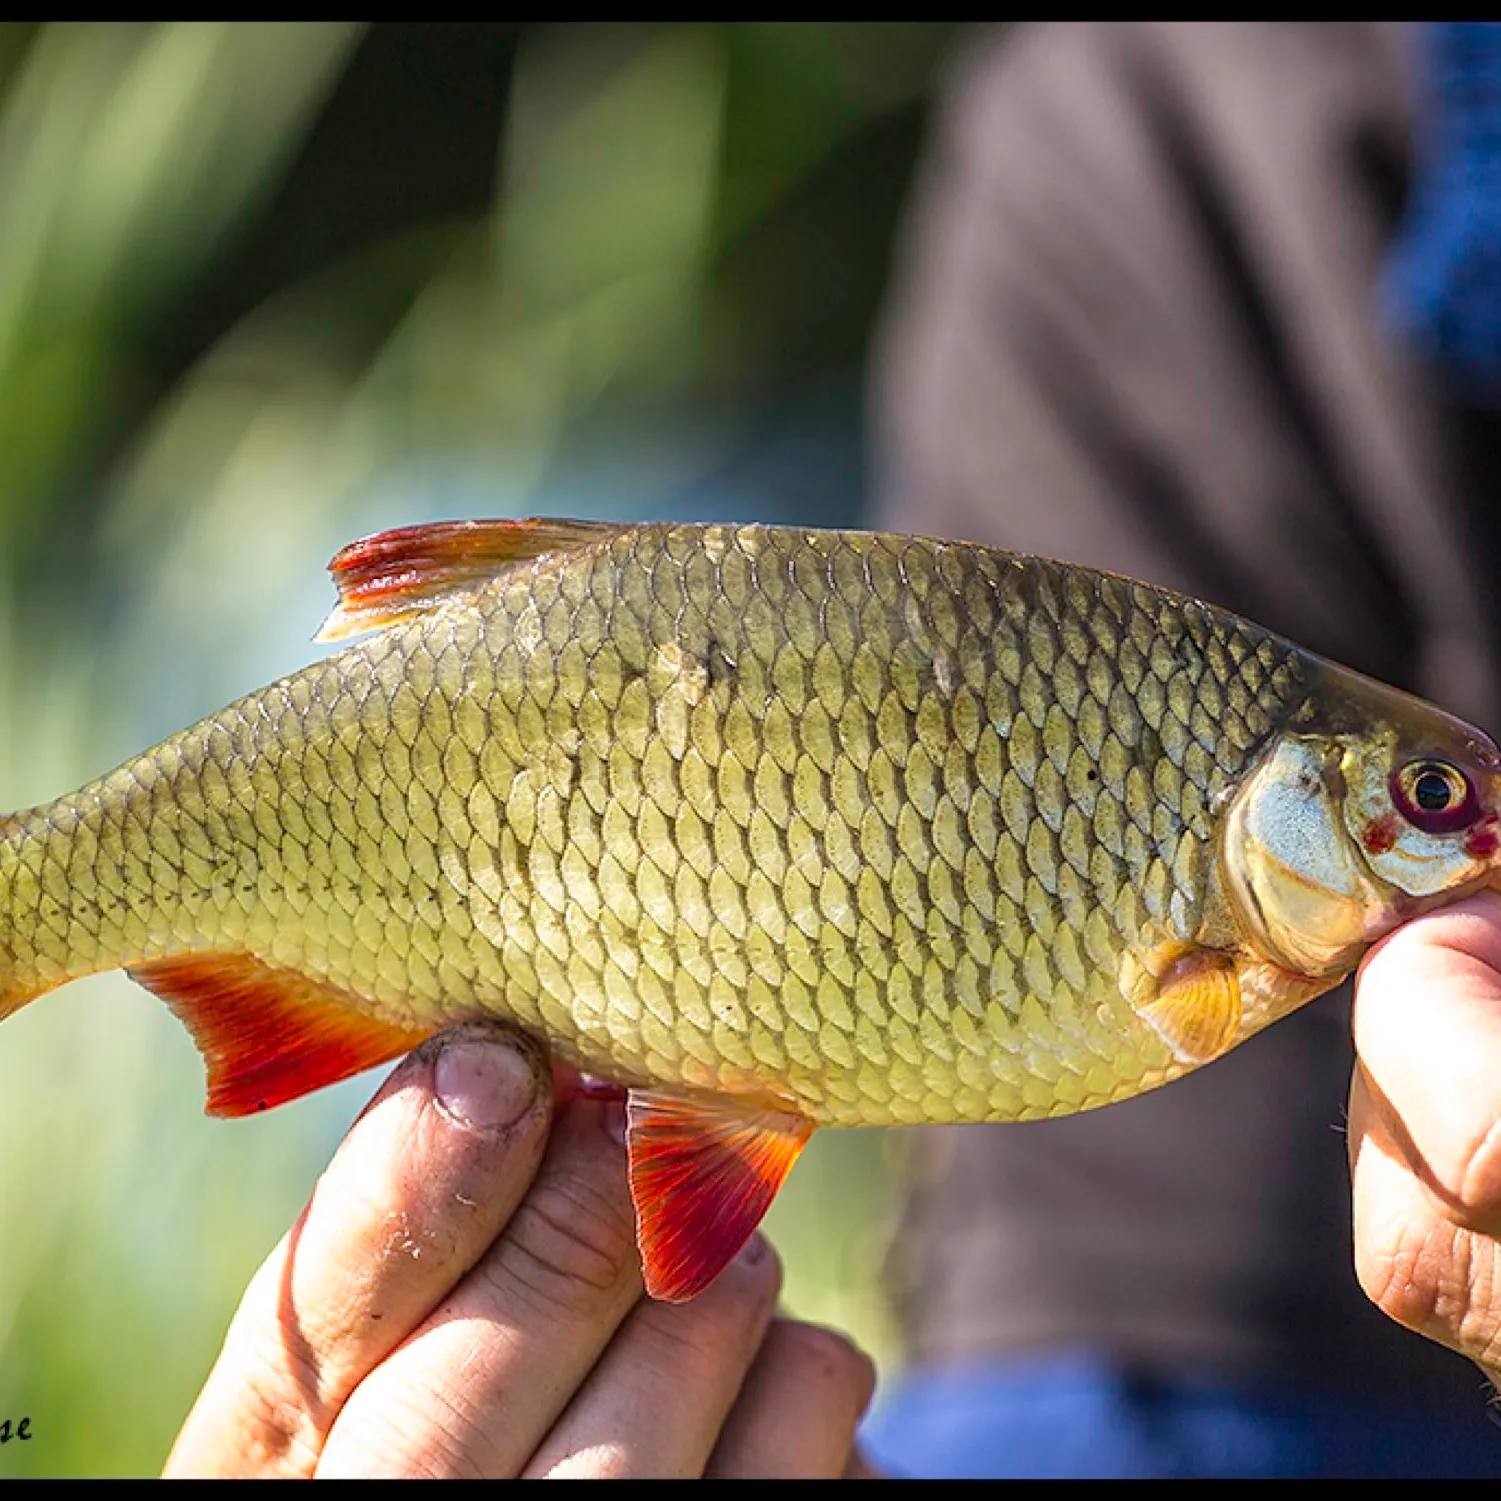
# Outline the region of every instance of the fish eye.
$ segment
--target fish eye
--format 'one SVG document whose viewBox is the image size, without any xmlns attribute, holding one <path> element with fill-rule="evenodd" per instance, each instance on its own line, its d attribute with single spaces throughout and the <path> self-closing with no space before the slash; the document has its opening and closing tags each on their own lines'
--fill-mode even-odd
<svg viewBox="0 0 1501 1501">
<path fill-rule="evenodd" d="M 1430 758 L 1407 763 L 1392 774 L 1392 792 L 1397 808 L 1412 825 L 1427 833 L 1441 834 L 1467 827 L 1479 814 L 1479 803 L 1472 784 L 1463 771 L 1449 762 Z"/>
</svg>

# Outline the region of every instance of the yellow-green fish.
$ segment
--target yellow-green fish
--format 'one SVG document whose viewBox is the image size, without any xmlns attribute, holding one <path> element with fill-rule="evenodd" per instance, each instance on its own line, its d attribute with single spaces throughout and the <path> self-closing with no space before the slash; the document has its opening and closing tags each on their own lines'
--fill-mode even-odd
<svg viewBox="0 0 1501 1501">
<path fill-rule="evenodd" d="M 350 546 L 331 564 L 342 597 L 321 636 L 373 635 L 211 716 L 80 791 L 0 821 L 0 1016 L 73 977 L 123 966 L 183 1018 L 207 1059 L 212 1112 L 256 1111 L 395 1056 L 442 1027 L 476 1016 L 501 1017 L 545 1039 L 564 1066 L 628 1088 L 628 1160 L 649 1291 L 676 1300 L 702 1289 L 750 1234 L 814 1127 L 1016 1120 L 1085 1110 L 1153 1088 L 1209 1060 L 1348 975 L 1369 945 L 1404 919 L 1486 884 L 1498 866 L 1501 759 L 1489 738 L 1434 708 L 1313 656 L 1234 615 L 1160 589 L 1063 563 L 911 536 L 720 525 L 624 525 L 531 521 L 451 523 L 393 531 Z"/>
</svg>

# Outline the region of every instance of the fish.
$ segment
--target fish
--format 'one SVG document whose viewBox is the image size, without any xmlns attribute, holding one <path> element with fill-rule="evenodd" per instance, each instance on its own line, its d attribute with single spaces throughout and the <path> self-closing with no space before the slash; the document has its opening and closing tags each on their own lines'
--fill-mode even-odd
<svg viewBox="0 0 1501 1501">
<path fill-rule="evenodd" d="M 625 1094 L 629 1177 L 647 1293 L 680 1302 L 704 1289 L 754 1230 L 815 1128 L 1029 1120 L 1092 1109 L 1156 1088 L 1214 1059 L 1348 976 L 1369 946 L 1408 918 L 1493 883 L 1501 860 L 1501 753 L 1482 731 L 1212 605 L 1110 573 L 966 543 L 882 533 L 721 524 L 622 524 L 534 518 L 401 527 L 351 544 L 330 563 L 339 601 L 318 635 L 341 649 L 222 709 L 70 795 L 0 819 L 0 1017 L 74 977 L 121 967 L 175 1011 L 204 1055 L 210 1113 L 245 1116 L 394 1059 L 451 1024 L 497 1018 L 545 1042 L 557 1067 Z"/>
</svg>

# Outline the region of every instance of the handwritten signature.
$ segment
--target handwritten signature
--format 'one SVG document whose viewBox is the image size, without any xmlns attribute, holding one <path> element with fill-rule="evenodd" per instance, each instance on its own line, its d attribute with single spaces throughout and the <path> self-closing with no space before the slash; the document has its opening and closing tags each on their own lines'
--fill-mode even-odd
<svg viewBox="0 0 1501 1501">
<path fill-rule="evenodd" d="M 17 1418 L 0 1418 L 0 1446 L 14 1441 L 27 1441 L 33 1438 L 30 1415 Z"/>
</svg>

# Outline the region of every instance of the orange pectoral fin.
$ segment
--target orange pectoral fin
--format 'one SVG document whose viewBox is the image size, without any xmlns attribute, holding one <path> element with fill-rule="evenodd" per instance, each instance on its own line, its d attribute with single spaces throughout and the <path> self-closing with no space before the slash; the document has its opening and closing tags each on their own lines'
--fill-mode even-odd
<svg viewBox="0 0 1501 1501">
<path fill-rule="evenodd" d="M 631 1091 L 627 1106 L 627 1141 L 630 1181 L 647 1292 L 657 1300 L 682 1303 L 706 1289 L 758 1226 L 812 1132 L 814 1124 L 796 1113 L 751 1107 L 740 1101 L 689 1101 L 654 1093 Z"/>
<path fill-rule="evenodd" d="M 1200 1065 L 1217 1057 L 1231 1045 L 1239 1029 L 1243 1011 L 1238 973 L 1234 961 L 1216 952 L 1195 950 L 1174 961 L 1160 979 L 1156 999 L 1138 1007 L 1140 1015 L 1151 1024 L 1181 1062 Z"/>
<path fill-rule="evenodd" d="M 315 639 L 330 641 L 385 627 L 478 589 L 504 569 L 519 562 L 596 543 L 625 529 L 620 524 L 538 518 L 526 520 L 459 521 L 401 527 L 362 539 L 342 549 L 328 566 L 339 591 L 339 603 L 324 622 Z"/>
<path fill-rule="evenodd" d="M 206 1062 L 208 1073 L 208 1114 L 238 1117 L 270 1108 L 393 1059 L 417 1046 L 437 1029 L 400 1029 L 365 1015 L 351 996 L 292 971 L 268 966 L 248 954 L 234 953 L 159 960 L 130 968 L 129 976 L 163 999 L 187 1027 Z"/>
</svg>

